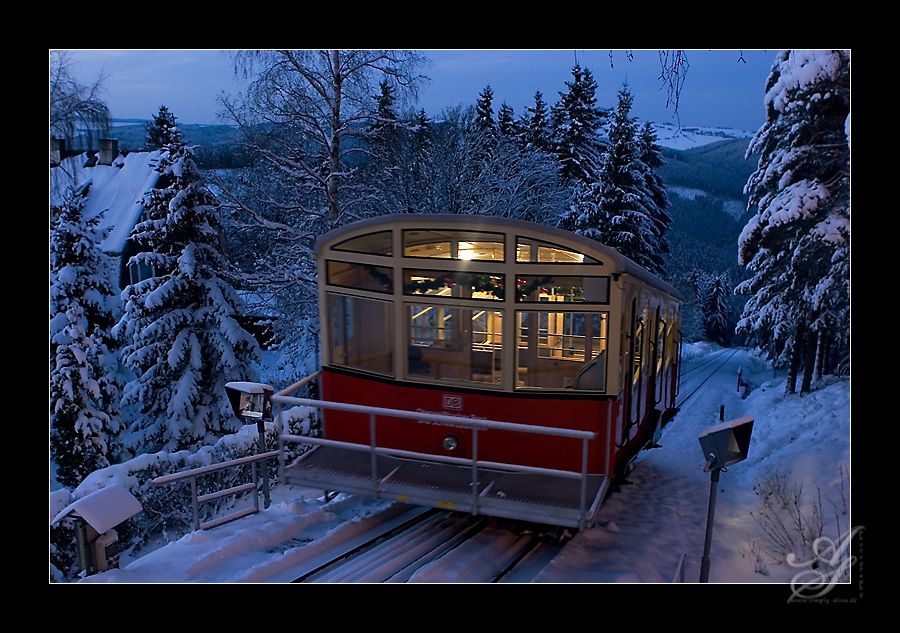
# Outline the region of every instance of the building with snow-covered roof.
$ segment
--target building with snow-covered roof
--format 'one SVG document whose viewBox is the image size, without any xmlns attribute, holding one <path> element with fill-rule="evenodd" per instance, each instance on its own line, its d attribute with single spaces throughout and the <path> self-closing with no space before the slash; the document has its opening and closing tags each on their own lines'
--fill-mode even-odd
<svg viewBox="0 0 900 633">
<path fill-rule="evenodd" d="M 139 251 L 130 239 L 132 229 L 142 218 L 145 194 L 155 187 L 160 174 L 155 170 L 156 162 L 161 155 L 159 151 L 119 154 L 116 140 L 101 140 L 100 151 L 94 154 L 65 155 L 65 142 L 58 139 L 52 139 L 51 150 L 49 194 L 51 210 L 61 205 L 67 188 L 72 187 L 84 198 L 84 217 L 90 219 L 101 215 L 100 228 L 109 231 L 101 246 L 102 250 L 115 258 L 119 269 L 110 271 L 111 281 L 121 288 L 148 276 L 150 271 L 142 271 L 128 265 L 128 260 Z"/>
</svg>

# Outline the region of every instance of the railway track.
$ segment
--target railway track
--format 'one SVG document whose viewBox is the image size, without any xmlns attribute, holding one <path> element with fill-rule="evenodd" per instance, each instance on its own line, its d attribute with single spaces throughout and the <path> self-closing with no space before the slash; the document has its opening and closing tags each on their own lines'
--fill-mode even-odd
<svg viewBox="0 0 900 633">
<path fill-rule="evenodd" d="M 523 562 L 545 564 L 563 546 L 533 533 L 524 534 L 492 525 L 489 518 L 430 508 L 389 531 L 374 536 L 297 577 L 294 583 L 392 583 L 415 582 L 463 582 L 467 583 L 528 582 L 533 574 L 518 567 Z"/>
<path fill-rule="evenodd" d="M 676 407 L 680 408 L 693 396 L 736 355 L 737 349 L 729 349 L 725 348 L 713 354 L 704 356 L 702 360 L 695 363 L 687 362 L 681 374 L 679 384 L 679 391 L 676 401 Z"/>
</svg>

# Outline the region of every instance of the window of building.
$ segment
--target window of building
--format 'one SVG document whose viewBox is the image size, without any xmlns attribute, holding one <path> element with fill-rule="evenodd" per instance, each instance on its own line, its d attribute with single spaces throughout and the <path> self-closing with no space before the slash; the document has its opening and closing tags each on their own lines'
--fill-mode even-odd
<svg viewBox="0 0 900 633">
<path fill-rule="evenodd" d="M 331 362 L 338 365 L 389 375 L 393 375 L 393 332 L 390 302 L 329 293 L 328 297 L 330 333 L 329 337 Z"/>
<path fill-rule="evenodd" d="M 517 386 L 521 388 L 534 388 L 604 390 L 605 384 L 606 354 L 608 331 L 608 313 L 529 311 L 519 311 L 517 315 Z"/>
<path fill-rule="evenodd" d="M 459 260 L 504 261 L 504 237 L 502 233 L 496 233 L 448 229 L 446 230 L 403 230 L 404 256 L 411 257 L 440 258 Z"/>
</svg>

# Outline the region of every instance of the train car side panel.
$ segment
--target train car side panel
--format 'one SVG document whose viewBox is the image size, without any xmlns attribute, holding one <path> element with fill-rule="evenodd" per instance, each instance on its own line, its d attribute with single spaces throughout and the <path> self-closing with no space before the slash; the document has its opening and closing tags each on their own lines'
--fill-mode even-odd
<svg viewBox="0 0 900 633">
<path fill-rule="evenodd" d="M 482 392 L 380 381 L 346 372 L 325 369 L 322 375 L 323 399 L 338 399 L 348 403 L 458 416 L 462 419 L 469 418 L 590 431 L 598 435 L 589 444 L 588 469 L 590 473 L 604 473 L 607 466 L 607 414 L 611 409 L 606 400 L 546 395 L 526 397 L 517 394 L 508 396 L 495 392 Z M 581 472 L 582 441 L 536 434 L 491 430 L 479 430 L 477 456 L 482 460 Z M 377 424 L 377 442 L 379 446 L 436 455 L 472 458 L 472 431 L 462 425 L 455 427 L 428 422 L 379 417 Z M 368 445 L 370 441 L 368 417 L 360 414 L 329 411 L 324 414 L 326 438 Z M 451 435 L 459 444 L 449 451 L 444 442 Z"/>
</svg>

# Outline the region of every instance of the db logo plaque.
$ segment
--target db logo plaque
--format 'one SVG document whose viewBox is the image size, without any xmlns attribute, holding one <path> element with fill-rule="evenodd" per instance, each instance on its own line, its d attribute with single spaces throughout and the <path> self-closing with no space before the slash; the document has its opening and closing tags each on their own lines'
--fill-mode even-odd
<svg viewBox="0 0 900 633">
<path fill-rule="evenodd" d="M 442 399 L 442 403 L 443 409 L 447 410 L 456 411 L 461 411 L 463 407 L 462 398 L 461 396 L 448 394 L 443 394 Z"/>
</svg>

